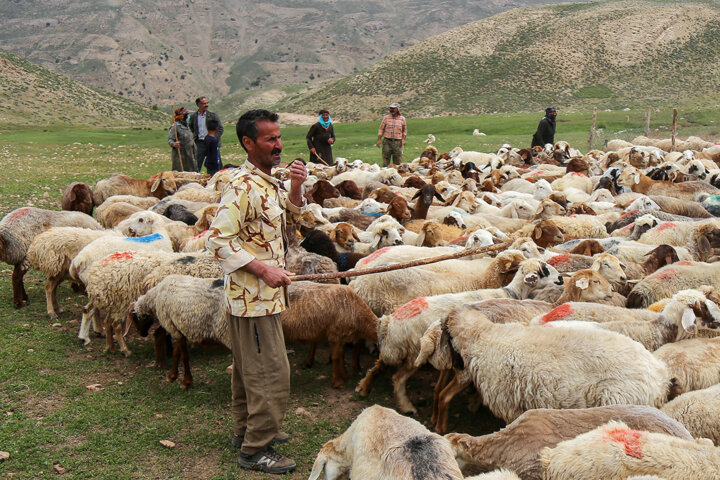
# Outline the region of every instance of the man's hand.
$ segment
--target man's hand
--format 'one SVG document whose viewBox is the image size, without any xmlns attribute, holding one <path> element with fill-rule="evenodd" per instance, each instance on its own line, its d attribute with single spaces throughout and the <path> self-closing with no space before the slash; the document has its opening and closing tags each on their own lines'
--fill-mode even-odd
<svg viewBox="0 0 720 480">
<path fill-rule="evenodd" d="M 179 148 L 180 147 L 180 143 L 181 142 L 177 141 L 173 143 L 173 147 L 175 148 Z"/>
<path fill-rule="evenodd" d="M 380 147 L 381 145 L 381 141 L 379 138 L 376 144 L 377 147 Z"/>
<path fill-rule="evenodd" d="M 328 143 L 332 145 L 333 144 L 335 140 L 333 138 L 329 138 L 331 139 L 328 139 Z"/>
<path fill-rule="evenodd" d="M 305 166 L 302 162 L 295 160 L 289 167 L 290 176 L 291 184 L 291 191 L 302 186 L 303 182 L 307 179 L 307 170 Z"/>
<path fill-rule="evenodd" d="M 282 268 L 265 265 L 259 276 L 268 286 L 275 288 L 288 285 L 292 282 L 290 278 L 296 274 Z"/>
<path fill-rule="evenodd" d="M 314 155 L 316 154 L 316 149 L 314 148 L 312 148 L 308 151 Z"/>
<path fill-rule="evenodd" d="M 406 141 L 404 137 L 402 140 L 402 146 L 404 146 Z"/>
</svg>

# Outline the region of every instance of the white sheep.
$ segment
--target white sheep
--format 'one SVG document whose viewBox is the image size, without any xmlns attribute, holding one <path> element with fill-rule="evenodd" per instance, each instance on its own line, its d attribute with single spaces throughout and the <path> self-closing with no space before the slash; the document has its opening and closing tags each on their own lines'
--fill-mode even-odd
<svg viewBox="0 0 720 480">
<path fill-rule="evenodd" d="M 376 405 L 363 410 L 342 435 L 324 444 L 313 465 L 309 480 L 339 480 L 344 478 L 370 480 L 461 480 L 463 476 L 455 460 L 448 441 L 442 437 L 429 431 L 417 421 L 401 415 L 390 409 Z"/>
<path fill-rule="evenodd" d="M 555 448 L 545 448 L 540 454 L 544 480 L 624 480 L 633 475 L 657 475 L 661 477 L 675 480 L 720 479 L 720 449 L 707 440 L 691 441 L 660 433 L 653 433 L 630 429 L 625 423 L 612 421 L 605 425 L 572 439 L 559 443 Z"/>
<path fill-rule="evenodd" d="M 393 377 L 393 383 L 396 400 L 402 412 L 417 412 L 406 393 L 405 383 L 419 368 L 413 364 L 420 349 L 420 339 L 429 325 L 439 318 L 443 318 L 454 308 L 464 303 L 494 298 L 507 298 L 522 299 L 527 298 L 534 290 L 543 288 L 551 283 L 562 284 L 562 279 L 554 268 L 536 259 L 529 259 L 522 262 L 512 281 L 506 287 L 444 294 L 417 298 L 400 306 L 390 315 L 382 316 L 379 321 L 378 334 L 380 349 L 380 361 L 387 365 L 400 365 L 398 371 Z M 367 395 L 371 376 L 367 381 L 362 380 L 357 390 Z"/>
<path fill-rule="evenodd" d="M 662 407 L 663 412 L 684 425 L 695 438 L 707 438 L 713 441 L 716 445 L 720 445 L 720 412 L 720 384 L 716 384 L 707 388 L 682 394 Z"/>
<path fill-rule="evenodd" d="M 452 366 L 471 378 L 482 397 L 483 403 L 497 416 L 510 423 L 525 411 L 534 408 L 584 408 L 603 405 L 628 404 L 659 406 L 667 401 L 670 385 L 667 368 L 640 344 L 622 335 L 604 330 L 550 329 L 519 324 L 493 324 L 479 311 L 471 306 L 463 306 L 455 309 L 442 323 L 441 328 L 448 335 L 436 335 L 437 325 L 431 325 L 422 340 L 423 347 L 415 363 L 418 367 L 429 359 L 435 368 L 446 369 Z M 456 352 L 460 357 L 451 360 L 450 351 Z M 446 348 L 441 345 L 449 341 Z"/>
<path fill-rule="evenodd" d="M 666 364 L 671 376 L 675 378 L 680 390 L 687 392 L 707 388 L 720 382 L 720 338 L 692 338 L 664 345 L 655 351 L 654 355 Z"/>
</svg>

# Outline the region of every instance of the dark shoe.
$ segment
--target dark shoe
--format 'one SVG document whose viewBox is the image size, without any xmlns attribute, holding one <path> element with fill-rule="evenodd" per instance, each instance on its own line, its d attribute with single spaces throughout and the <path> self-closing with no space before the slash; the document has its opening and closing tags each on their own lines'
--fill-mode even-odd
<svg viewBox="0 0 720 480">
<path fill-rule="evenodd" d="M 291 459 L 275 451 L 271 446 L 265 450 L 252 455 L 248 455 L 241 452 L 238 458 L 238 463 L 241 468 L 256 470 L 272 474 L 281 474 L 289 472 L 296 468 L 295 462 Z"/>
<path fill-rule="evenodd" d="M 285 443 L 289 441 L 290 437 L 287 433 L 283 432 L 279 432 L 271 442 L 271 446 L 277 444 L 281 444 Z M 244 440 L 244 436 L 236 435 L 238 434 L 233 434 L 231 441 L 232 446 L 236 448 L 241 448 L 242 444 Z"/>
</svg>

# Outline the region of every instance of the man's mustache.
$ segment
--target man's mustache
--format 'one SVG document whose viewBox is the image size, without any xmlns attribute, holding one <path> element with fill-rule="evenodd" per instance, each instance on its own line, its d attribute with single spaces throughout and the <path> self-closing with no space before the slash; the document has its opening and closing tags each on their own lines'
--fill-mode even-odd
<svg viewBox="0 0 720 480">
<path fill-rule="evenodd" d="M 282 150 L 281 148 L 275 148 L 271 151 L 271 155 L 280 154 L 281 154 Z"/>
</svg>

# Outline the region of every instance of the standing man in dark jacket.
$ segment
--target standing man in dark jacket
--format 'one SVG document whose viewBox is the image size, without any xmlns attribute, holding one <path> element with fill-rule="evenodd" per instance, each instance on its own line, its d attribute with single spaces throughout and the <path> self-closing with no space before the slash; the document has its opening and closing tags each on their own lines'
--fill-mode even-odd
<svg viewBox="0 0 720 480">
<path fill-rule="evenodd" d="M 221 122 L 219 116 L 215 113 L 208 110 L 209 104 L 207 97 L 202 96 L 195 100 L 198 111 L 191 114 L 188 121 L 189 127 L 193 133 L 195 145 L 195 155 L 197 171 L 201 171 L 207 156 L 205 145 L 205 137 L 208 135 L 207 122 L 211 118 L 216 120 L 219 126 L 216 135 L 218 150 L 218 157 L 221 144 L 221 138 L 224 130 Z"/>
<path fill-rule="evenodd" d="M 554 144 L 554 138 L 556 127 L 556 117 L 557 113 L 555 107 L 549 106 L 545 111 L 545 115 L 539 123 L 537 130 L 533 136 L 532 141 L 532 147 L 538 146 L 542 147 L 546 144 Z"/>
</svg>

